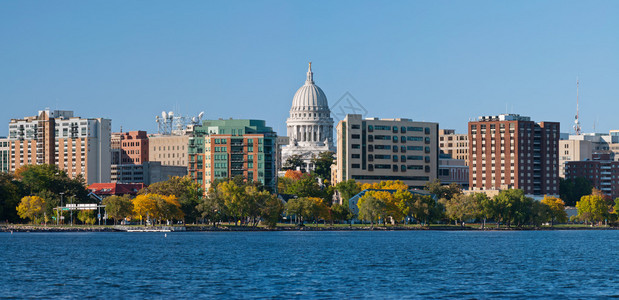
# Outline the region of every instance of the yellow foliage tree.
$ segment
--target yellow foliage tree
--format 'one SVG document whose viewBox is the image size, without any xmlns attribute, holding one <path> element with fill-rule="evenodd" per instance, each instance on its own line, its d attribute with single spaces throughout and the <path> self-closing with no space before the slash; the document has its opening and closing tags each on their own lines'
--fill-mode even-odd
<svg viewBox="0 0 619 300">
<path fill-rule="evenodd" d="M 45 205 L 45 199 L 38 196 L 27 196 L 22 198 L 20 203 L 16 208 L 19 216 L 23 219 L 29 219 L 33 222 L 37 222 L 41 218 L 41 214 Z"/>
<path fill-rule="evenodd" d="M 551 227 L 555 221 L 561 223 L 567 222 L 567 214 L 565 211 L 565 203 L 559 198 L 554 197 L 545 195 L 541 202 L 543 204 L 549 207 L 551 220 Z"/>
<path fill-rule="evenodd" d="M 373 183 L 366 183 L 362 184 L 362 188 L 363 190 L 368 189 L 389 189 L 393 190 L 408 189 L 408 186 L 401 181 L 399 180 L 395 180 L 397 181 L 384 181 Z"/>
<path fill-rule="evenodd" d="M 139 195 L 133 199 L 133 211 L 136 217 L 140 219 L 140 223 L 142 223 L 142 220 L 148 217 L 151 217 L 156 214 L 156 203 L 153 197 L 151 197 L 155 194 L 151 194 L 147 195 Z"/>
</svg>

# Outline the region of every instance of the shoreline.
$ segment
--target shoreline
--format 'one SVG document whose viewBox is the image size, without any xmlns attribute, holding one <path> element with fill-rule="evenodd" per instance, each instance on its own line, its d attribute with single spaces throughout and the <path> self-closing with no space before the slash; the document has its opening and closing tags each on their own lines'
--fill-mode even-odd
<svg viewBox="0 0 619 300">
<path fill-rule="evenodd" d="M 314 227 L 310 225 L 302 226 L 281 226 L 272 229 L 260 227 L 230 226 L 221 226 L 217 227 L 209 226 L 133 226 L 74 226 L 76 227 L 64 226 L 16 225 L 0 225 L 0 232 L 30 232 L 34 233 L 47 232 L 248 232 L 252 231 L 267 232 L 290 231 L 554 231 L 577 230 L 619 230 L 619 227 L 612 227 L 608 226 L 602 227 L 566 226 L 552 227 L 530 228 L 504 227 L 498 228 L 491 226 L 482 229 L 478 227 L 435 226 L 425 227 L 397 226 L 391 226 L 387 227 L 379 226 L 372 227 L 368 226 L 352 226 Z"/>
</svg>

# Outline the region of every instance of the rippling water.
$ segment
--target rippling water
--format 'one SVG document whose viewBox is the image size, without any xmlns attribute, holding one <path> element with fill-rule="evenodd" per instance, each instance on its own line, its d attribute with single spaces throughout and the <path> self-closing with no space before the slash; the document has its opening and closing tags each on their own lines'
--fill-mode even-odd
<svg viewBox="0 0 619 300">
<path fill-rule="evenodd" d="M 619 231 L 528 231 L 522 232 L 354 231 L 350 232 L 221 232 L 173 233 L 122 233 L 0 233 L 0 297 L 35 298 L 84 298 L 186 298 L 193 297 L 216 298 L 500 298 L 508 297 L 581 298 L 619 296 L 618 259 Z"/>
</svg>

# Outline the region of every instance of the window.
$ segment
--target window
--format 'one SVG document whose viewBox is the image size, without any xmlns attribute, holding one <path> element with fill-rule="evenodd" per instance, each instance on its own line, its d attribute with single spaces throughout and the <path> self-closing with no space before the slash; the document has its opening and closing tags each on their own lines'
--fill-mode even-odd
<svg viewBox="0 0 619 300">
<path fill-rule="evenodd" d="M 393 147 L 392 145 L 392 151 L 395 153 L 399 152 L 398 151 L 398 146 L 394 145 Z"/>
<path fill-rule="evenodd" d="M 404 133 L 402 134 L 406 133 L 406 128 L 407 127 L 403 126 L 401 128 L 401 133 Z"/>
<path fill-rule="evenodd" d="M 352 154 L 351 157 L 354 158 L 358 158 L 356 159 L 360 158 L 360 154 Z"/>
<path fill-rule="evenodd" d="M 352 125 L 351 124 L 351 129 L 360 129 L 360 125 L 356 124 Z"/>
<path fill-rule="evenodd" d="M 353 139 L 360 139 L 360 135 L 358 134 L 352 134 L 351 137 Z"/>
<path fill-rule="evenodd" d="M 351 168 L 355 168 L 356 169 L 360 168 L 360 164 L 353 164 L 352 163 Z"/>
<path fill-rule="evenodd" d="M 353 149 L 360 149 L 360 145 L 358 144 L 352 144 L 351 147 Z"/>
</svg>

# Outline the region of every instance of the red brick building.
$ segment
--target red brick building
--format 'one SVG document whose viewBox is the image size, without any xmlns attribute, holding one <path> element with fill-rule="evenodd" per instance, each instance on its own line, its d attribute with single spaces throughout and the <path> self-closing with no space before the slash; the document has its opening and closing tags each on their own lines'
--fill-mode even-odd
<svg viewBox="0 0 619 300">
<path fill-rule="evenodd" d="M 565 173 L 566 179 L 575 179 L 579 177 L 585 178 L 591 182 L 593 186 L 614 199 L 615 198 L 619 197 L 619 161 L 613 161 L 612 156 L 612 152 L 598 152 L 592 154 L 592 160 L 578 161 L 572 161 L 566 162 Z"/>
<path fill-rule="evenodd" d="M 502 189 L 513 188 L 522 189 L 526 194 L 543 195 L 559 195 L 559 180 L 558 149 L 560 124 L 556 122 L 545 122 L 535 123 L 528 117 L 512 114 L 503 114 L 505 115 L 479 117 L 477 121 L 469 122 L 468 127 L 469 149 L 469 188 L 473 190 Z"/>
<path fill-rule="evenodd" d="M 120 147 L 121 151 L 120 158 L 120 164 L 141 164 L 149 160 L 149 143 L 147 133 L 146 131 L 132 131 L 128 132 L 120 133 Z"/>
</svg>

